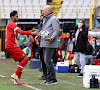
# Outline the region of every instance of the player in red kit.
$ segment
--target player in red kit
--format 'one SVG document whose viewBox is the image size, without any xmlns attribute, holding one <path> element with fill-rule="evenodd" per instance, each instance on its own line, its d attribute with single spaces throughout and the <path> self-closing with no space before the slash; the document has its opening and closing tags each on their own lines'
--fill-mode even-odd
<svg viewBox="0 0 100 90">
<path fill-rule="evenodd" d="M 12 76 L 11 74 L 11 78 L 14 79 L 14 84 L 21 84 L 20 80 L 19 82 L 21 76 L 22 70 L 27 63 L 28 62 L 28 58 L 24 52 L 16 45 L 15 41 L 15 37 L 17 32 L 21 34 L 32 35 L 37 35 L 38 34 L 38 30 L 36 30 L 24 31 L 19 28 L 18 27 L 15 23 L 16 22 L 18 22 L 18 12 L 14 10 L 14 11 L 11 12 L 10 15 L 11 20 L 9 22 L 6 27 L 6 35 L 5 44 L 5 48 L 7 51 L 12 57 L 12 58 L 16 61 L 14 62 L 19 61 L 19 63 L 18 67 L 16 71 Z"/>
</svg>

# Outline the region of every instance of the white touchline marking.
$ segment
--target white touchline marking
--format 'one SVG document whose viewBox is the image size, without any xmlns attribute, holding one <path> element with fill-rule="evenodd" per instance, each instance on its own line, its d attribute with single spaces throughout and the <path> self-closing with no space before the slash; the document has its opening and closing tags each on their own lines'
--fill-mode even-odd
<svg viewBox="0 0 100 90">
<path fill-rule="evenodd" d="M 27 84 L 21 84 L 24 86 L 28 87 L 32 89 L 38 90 L 42 90 L 43 89 L 39 89 Z M 13 81 L 15 80 L 11 79 L 9 80 Z"/>
<path fill-rule="evenodd" d="M 29 88 L 37 90 L 41 90 L 43 89 L 39 89 L 27 84 L 23 84 L 23 86 L 29 87 Z"/>
<path fill-rule="evenodd" d="M 0 77 L 7 77 L 9 76 L 0 75 Z"/>
</svg>

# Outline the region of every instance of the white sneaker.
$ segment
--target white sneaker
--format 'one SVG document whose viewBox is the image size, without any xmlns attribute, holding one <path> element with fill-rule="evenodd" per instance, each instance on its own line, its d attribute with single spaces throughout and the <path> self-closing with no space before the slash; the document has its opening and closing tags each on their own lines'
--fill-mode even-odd
<svg viewBox="0 0 100 90">
<path fill-rule="evenodd" d="M 14 84 L 17 85 L 20 83 L 16 82 L 16 80 L 14 80 Z"/>
<path fill-rule="evenodd" d="M 13 80 L 15 76 L 17 80 L 18 78 L 18 77 L 15 73 L 11 75 L 11 77 Z"/>
<path fill-rule="evenodd" d="M 15 73 L 11 75 L 11 77 L 14 81 L 14 84 L 20 84 L 16 81 L 20 79 L 18 77 Z"/>
</svg>

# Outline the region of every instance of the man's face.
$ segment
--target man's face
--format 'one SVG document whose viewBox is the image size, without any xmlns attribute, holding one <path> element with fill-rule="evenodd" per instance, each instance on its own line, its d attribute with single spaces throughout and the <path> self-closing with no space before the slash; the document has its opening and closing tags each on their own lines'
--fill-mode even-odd
<svg viewBox="0 0 100 90">
<path fill-rule="evenodd" d="M 46 16 L 50 14 L 49 10 L 47 8 L 43 8 L 43 15 Z"/>
<path fill-rule="evenodd" d="M 18 22 L 19 21 L 18 14 L 15 14 L 13 17 L 15 22 Z"/>
</svg>

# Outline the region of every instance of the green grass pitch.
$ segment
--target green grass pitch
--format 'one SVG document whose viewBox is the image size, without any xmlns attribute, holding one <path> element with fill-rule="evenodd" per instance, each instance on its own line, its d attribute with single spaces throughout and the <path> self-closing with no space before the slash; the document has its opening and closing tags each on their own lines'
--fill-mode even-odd
<svg viewBox="0 0 100 90">
<path fill-rule="evenodd" d="M 83 88 L 83 78 L 80 78 L 76 76 L 79 74 L 75 73 L 56 73 L 57 78 L 58 82 L 56 85 L 42 85 L 39 83 L 44 82 L 44 80 L 40 80 L 38 79 L 42 76 L 42 72 L 38 72 L 40 71 L 37 69 L 30 69 L 30 68 L 29 64 L 27 64 L 24 69 L 23 72 L 21 79 L 21 81 L 27 83 L 27 84 L 32 86 L 33 87 L 44 90 L 90 90 L 90 89 Z M 32 89 L 28 87 L 21 85 L 14 85 L 12 80 L 11 82 L 11 80 L 10 75 L 14 73 L 17 68 L 18 62 L 15 63 L 13 59 L 11 58 L 9 59 L 7 59 L 7 61 L 0 60 L 0 75 L 7 76 L 8 77 L 2 77 L 0 76 L 0 90 L 34 90 L 36 89 Z M 91 89 L 91 90 L 95 90 L 96 89 Z"/>
</svg>

